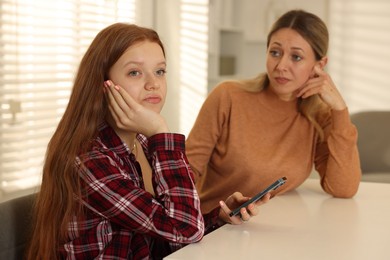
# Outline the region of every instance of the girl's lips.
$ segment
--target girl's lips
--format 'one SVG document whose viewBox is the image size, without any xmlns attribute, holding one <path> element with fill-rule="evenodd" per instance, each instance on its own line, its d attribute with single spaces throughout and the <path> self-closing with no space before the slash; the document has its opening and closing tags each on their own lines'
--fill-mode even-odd
<svg viewBox="0 0 390 260">
<path fill-rule="evenodd" d="M 289 79 L 281 77 L 275 77 L 275 81 L 279 84 L 285 84 L 289 82 Z"/>
<path fill-rule="evenodd" d="M 144 99 L 144 101 L 145 101 L 152 104 L 157 104 L 161 102 L 161 97 L 157 95 L 151 95 L 153 96 L 149 96 Z"/>
</svg>

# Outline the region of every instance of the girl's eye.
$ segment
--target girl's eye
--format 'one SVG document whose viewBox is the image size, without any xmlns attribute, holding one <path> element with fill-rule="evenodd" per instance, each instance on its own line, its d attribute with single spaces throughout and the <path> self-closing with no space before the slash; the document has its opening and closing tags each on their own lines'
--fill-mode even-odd
<svg viewBox="0 0 390 260">
<path fill-rule="evenodd" d="M 162 76 L 166 74 L 166 70 L 165 69 L 161 69 L 156 72 L 156 73 L 158 76 Z"/>
<path fill-rule="evenodd" d="M 141 72 L 135 70 L 131 71 L 127 74 L 133 77 L 135 77 L 141 74 L 139 73 Z"/>
<path fill-rule="evenodd" d="M 302 57 L 298 55 L 292 55 L 292 59 L 295 61 L 299 61 L 302 60 Z"/>
</svg>

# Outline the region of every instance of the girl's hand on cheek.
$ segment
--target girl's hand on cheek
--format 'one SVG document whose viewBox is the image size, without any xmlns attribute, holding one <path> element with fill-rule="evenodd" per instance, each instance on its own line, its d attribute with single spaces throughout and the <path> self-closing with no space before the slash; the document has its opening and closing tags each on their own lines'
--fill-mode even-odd
<svg viewBox="0 0 390 260">
<path fill-rule="evenodd" d="M 318 66 L 315 66 L 314 69 L 315 76 L 309 79 L 305 85 L 301 88 L 296 97 L 300 97 L 304 99 L 313 95 L 318 94 L 325 103 L 329 105 L 332 109 L 337 110 L 342 110 L 346 108 L 345 102 L 343 98 L 337 89 L 330 76 Z"/>
<path fill-rule="evenodd" d="M 118 128 L 124 130 L 143 134 L 148 137 L 158 133 L 164 133 L 169 132 L 167 125 L 164 118 L 160 114 L 146 108 L 136 102 L 124 89 L 117 85 L 114 84 L 109 80 L 104 82 L 106 97 L 110 112 Z"/>
</svg>

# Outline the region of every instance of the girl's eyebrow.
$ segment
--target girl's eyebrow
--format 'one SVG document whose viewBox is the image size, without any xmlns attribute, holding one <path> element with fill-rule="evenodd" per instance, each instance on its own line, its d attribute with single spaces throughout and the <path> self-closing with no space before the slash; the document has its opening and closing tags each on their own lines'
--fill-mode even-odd
<svg viewBox="0 0 390 260">
<path fill-rule="evenodd" d="M 140 65 L 141 65 L 145 62 L 131 61 L 127 61 L 129 62 L 125 62 L 123 66 L 124 67 L 125 67 L 131 64 Z M 158 66 L 166 66 L 166 61 L 162 61 L 156 64 Z"/>
<path fill-rule="evenodd" d="M 143 63 L 141 62 L 132 61 L 128 61 L 124 63 L 123 66 L 124 67 L 125 67 L 131 64 L 141 65 Z"/>
</svg>

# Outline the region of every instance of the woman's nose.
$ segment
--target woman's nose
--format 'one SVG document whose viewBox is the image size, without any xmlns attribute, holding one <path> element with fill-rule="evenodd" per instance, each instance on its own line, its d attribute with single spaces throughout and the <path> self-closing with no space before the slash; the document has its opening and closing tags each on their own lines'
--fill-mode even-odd
<svg viewBox="0 0 390 260">
<path fill-rule="evenodd" d="M 279 70 L 283 70 L 282 71 L 287 69 L 288 65 L 288 61 L 289 62 L 287 57 L 286 56 L 282 56 L 278 61 L 276 68 Z"/>
</svg>

